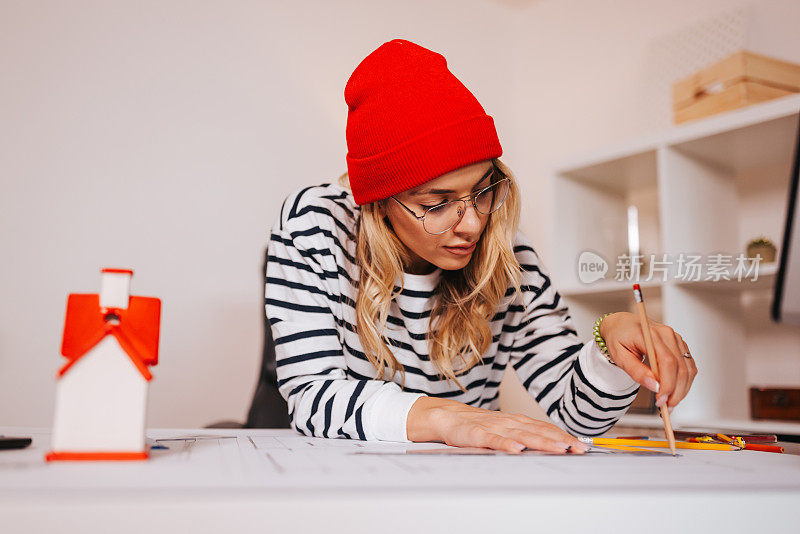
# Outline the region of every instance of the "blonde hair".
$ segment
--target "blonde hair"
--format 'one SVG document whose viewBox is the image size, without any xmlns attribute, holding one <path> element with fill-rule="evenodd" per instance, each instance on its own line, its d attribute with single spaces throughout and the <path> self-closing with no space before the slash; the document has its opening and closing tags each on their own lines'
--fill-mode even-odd
<svg viewBox="0 0 800 534">
<path fill-rule="evenodd" d="M 480 362 L 493 341 L 490 323 L 509 287 L 514 287 L 514 296 L 520 292 L 521 268 L 512 249 L 519 222 L 520 206 L 519 191 L 510 169 L 495 158 L 493 163 L 498 173 L 511 179 L 509 192 L 503 205 L 490 216 L 468 265 L 458 271 L 444 271 L 433 296 L 434 300 L 427 337 L 430 359 L 437 367 L 440 375 L 455 382 L 462 391 L 466 391 L 456 377 Z M 360 267 L 356 304 L 357 332 L 366 356 L 378 371 L 378 378 L 384 378 L 388 366 L 391 378 L 399 369 L 405 381 L 404 371 L 387 345 L 387 338 L 383 336 L 397 278 L 403 280 L 402 252 L 406 247 L 381 215 L 381 200 L 362 206 L 357 222 L 357 263 Z M 347 172 L 338 179 L 342 187 L 349 187 L 349 180 Z"/>
</svg>

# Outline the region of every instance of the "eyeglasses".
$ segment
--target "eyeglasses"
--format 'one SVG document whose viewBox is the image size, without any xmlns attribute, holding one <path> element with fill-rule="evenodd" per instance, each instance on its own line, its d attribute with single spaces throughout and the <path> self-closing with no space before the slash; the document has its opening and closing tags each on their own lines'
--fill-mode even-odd
<svg viewBox="0 0 800 534">
<path fill-rule="evenodd" d="M 477 212 L 486 215 L 491 214 L 502 206 L 507 196 L 510 186 L 510 179 L 506 176 L 482 189 L 464 197 L 443 203 L 426 209 L 423 215 L 419 216 L 412 210 L 393 196 L 391 197 L 423 224 L 423 228 L 429 233 L 436 235 L 444 233 L 460 222 L 466 212 L 467 202 L 471 203 Z M 497 175 L 493 172 L 493 177 Z"/>
</svg>

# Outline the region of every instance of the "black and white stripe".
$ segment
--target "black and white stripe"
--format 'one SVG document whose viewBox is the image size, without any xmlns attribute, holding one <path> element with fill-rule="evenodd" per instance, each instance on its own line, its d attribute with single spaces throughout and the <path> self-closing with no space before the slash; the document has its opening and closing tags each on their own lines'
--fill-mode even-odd
<svg viewBox="0 0 800 534">
<path fill-rule="evenodd" d="M 433 295 L 441 270 L 428 275 L 406 275 L 395 283 L 403 288 L 392 301 L 386 335 L 394 355 L 405 371 L 404 383 L 401 374 L 377 380 L 375 367 L 367 360 L 355 330 L 356 285 L 359 270 L 355 262 L 354 230 L 359 209 L 349 191 L 333 183 L 298 190 L 286 199 L 270 235 L 265 294 L 265 307 L 275 341 L 279 387 L 288 404 L 293 427 L 307 435 L 373 440 L 406 441 L 406 418 L 412 404 L 422 395 L 442 397 L 489 409 L 497 409 L 499 385 L 507 365 L 512 365 L 522 382 L 556 424 L 576 435 L 599 435 L 609 429 L 631 404 L 638 386 L 618 368 L 606 362 L 593 342 L 584 344 L 578 339 L 566 305 L 553 287 L 534 249 L 521 233 L 516 236 L 514 252 L 523 268 L 523 293 L 512 301 L 510 290 L 490 322 L 493 340 L 481 363 L 458 377 L 466 392 L 441 377 L 429 358 L 426 338 Z"/>
</svg>

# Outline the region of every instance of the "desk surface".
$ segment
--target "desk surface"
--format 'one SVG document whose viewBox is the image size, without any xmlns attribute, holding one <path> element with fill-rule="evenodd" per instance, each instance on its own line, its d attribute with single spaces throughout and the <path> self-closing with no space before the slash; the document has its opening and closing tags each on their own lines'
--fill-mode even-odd
<svg viewBox="0 0 800 534">
<path fill-rule="evenodd" d="M 243 520 L 242 529 L 276 525 L 297 528 L 300 517 L 304 525 L 352 531 L 364 521 L 385 521 L 388 513 L 395 519 L 385 528 L 406 531 L 421 519 L 449 530 L 458 523 L 467 532 L 492 525 L 524 526 L 536 515 L 540 524 L 597 529 L 598 525 L 618 526 L 624 509 L 625 519 L 651 522 L 660 503 L 665 502 L 677 520 L 691 520 L 691 524 L 719 528 L 722 523 L 760 525 L 800 520 L 800 456 L 756 452 L 683 451 L 680 457 L 598 453 L 579 456 L 525 454 L 518 456 L 497 454 L 455 455 L 453 449 L 440 444 L 406 444 L 308 438 L 289 430 L 152 429 L 147 436 L 166 449 L 151 449 L 151 459 L 143 462 L 85 462 L 47 463 L 42 459 L 48 448 L 49 432 L 42 430 L 0 427 L 0 434 L 33 436 L 35 442 L 25 450 L 0 451 L 0 515 L 44 528 L 58 526 L 63 533 L 67 525 L 96 527 L 134 509 L 120 529 L 148 528 L 148 513 L 159 513 L 180 528 L 181 522 L 203 518 L 202 525 L 212 531 L 233 514 Z M 437 448 L 437 454 L 422 453 Z"/>
</svg>

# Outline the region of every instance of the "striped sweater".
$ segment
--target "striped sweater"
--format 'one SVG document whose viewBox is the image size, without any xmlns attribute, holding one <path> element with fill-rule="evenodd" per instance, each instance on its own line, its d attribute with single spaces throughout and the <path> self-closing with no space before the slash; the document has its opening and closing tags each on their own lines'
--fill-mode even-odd
<svg viewBox="0 0 800 534">
<path fill-rule="evenodd" d="M 522 292 L 514 298 L 509 291 L 490 322 L 493 341 L 480 363 L 457 377 L 467 391 L 441 377 L 428 355 L 427 339 L 433 292 L 441 275 L 441 268 L 427 275 L 404 274 L 396 283 L 403 290 L 392 300 L 386 334 L 393 354 L 406 371 L 402 388 L 400 372 L 390 379 L 376 379 L 376 370 L 365 355 L 355 332 L 358 267 L 355 262 L 355 226 L 359 210 L 350 191 L 334 183 L 304 188 L 290 195 L 283 204 L 280 216 L 272 228 L 268 248 L 265 306 L 275 343 L 279 391 L 288 403 L 291 425 L 301 433 L 313 436 L 367 440 L 407 441 L 406 425 L 408 412 L 415 401 L 425 395 L 452 399 L 469 405 L 494 410 L 499 409 L 498 388 L 507 365 L 513 367 L 525 387 L 558 426 L 575 435 L 598 435 L 608 430 L 628 408 L 639 386 L 624 372 L 606 360 L 593 341 L 584 344 L 578 338 L 569 312 L 530 243 L 520 232 L 515 239 L 514 252 L 523 269 Z"/>
</svg>

